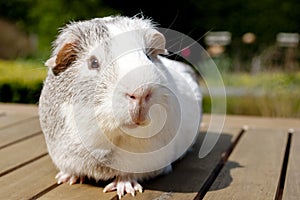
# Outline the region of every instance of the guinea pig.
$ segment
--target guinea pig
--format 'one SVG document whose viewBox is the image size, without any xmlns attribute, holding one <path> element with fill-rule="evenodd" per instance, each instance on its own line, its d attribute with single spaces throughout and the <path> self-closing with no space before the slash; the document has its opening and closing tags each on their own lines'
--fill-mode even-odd
<svg viewBox="0 0 300 200">
<path fill-rule="evenodd" d="M 100 180 L 113 180 L 102 190 L 106 192 L 116 190 L 120 199 L 126 192 L 134 195 L 137 191 L 142 192 L 144 188 L 137 182 L 153 177 L 170 170 L 171 163 L 184 155 L 196 138 L 201 118 L 201 103 L 202 97 L 195 73 L 189 65 L 176 61 L 167 58 L 166 39 L 163 35 L 149 19 L 134 17 L 113 16 L 70 23 L 62 28 L 57 38 L 53 44 L 53 51 L 51 57 L 44 63 L 48 68 L 48 73 L 44 83 L 39 102 L 39 112 L 41 128 L 44 134 L 49 154 L 53 162 L 59 171 L 56 177 L 58 184 L 65 182 L 71 184 L 82 182 L 84 177 Z"/>
</svg>

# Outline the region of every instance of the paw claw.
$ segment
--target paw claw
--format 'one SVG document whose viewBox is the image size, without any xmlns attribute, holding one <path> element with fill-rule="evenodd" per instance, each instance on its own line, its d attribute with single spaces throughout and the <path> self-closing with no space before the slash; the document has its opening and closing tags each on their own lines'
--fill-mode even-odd
<svg viewBox="0 0 300 200">
<path fill-rule="evenodd" d="M 107 185 L 103 190 L 103 192 L 107 192 L 117 190 L 117 194 L 119 199 L 121 199 L 125 194 L 126 193 L 130 194 L 135 197 L 136 191 L 139 191 L 141 194 L 143 191 L 143 189 L 141 185 L 135 180 L 128 179 L 124 179 L 116 178 L 113 182 Z"/>
<path fill-rule="evenodd" d="M 136 191 L 140 191 L 138 192 L 143 193 L 143 187 L 136 181 L 133 182 L 134 190 Z"/>
<path fill-rule="evenodd" d="M 80 184 L 83 184 L 84 180 L 84 177 L 80 177 Z"/>
<path fill-rule="evenodd" d="M 76 183 L 79 177 L 75 176 L 76 175 L 71 175 L 67 173 L 65 173 L 61 171 L 55 176 L 55 179 L 57 179 L 57 184 L 65 183 L 69 183 L 69 185 L 72 185 Z M 84 181 L 83 180 L 83 177 L 80 177 L 80 182 Z"/>
<path fill-rule="evenodd" d="M 58 173 L 57 174 L 55 177 L 55 179 L 57 179 L 61 176 L 62 176 L 63 173 L 61 171 Z"/>
<path fill-rule="evenodd" d="M 72 185 L 76 183 L 78 178 L 79 177 L 74 176 L 71 176 L 70 180 L 69 178 L 69 185 Z"/>
<path fill-rule="evenodd" d="M 103 189 L 104 194 L 105 193 L 107 192 L 114 191 L 116 188 L 116 184 L 117 183 L 113 182 L 109 184 Z"/>
</svg>

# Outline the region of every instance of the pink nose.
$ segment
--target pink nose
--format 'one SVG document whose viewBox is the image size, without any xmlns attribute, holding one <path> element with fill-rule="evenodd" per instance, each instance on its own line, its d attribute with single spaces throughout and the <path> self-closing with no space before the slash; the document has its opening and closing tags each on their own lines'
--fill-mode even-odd
<svg viewBox="0 0 300 200">
<path fill-rule="evenodd" d="M 151 89 L 149 88 L 139 88 L 135 90 L 134 93 L 130 94 L 127 94 L 128 98 L 129 96 L 130 101 L 140 103 L 138 104 L 145 103 L 151 98 Z"/>
<path fill-rule="evenodd" d="M 143 87 L 136 89 L 133 93 L 129 94 L 128 92 L 127 96 L 129 100 L 129 111 L 131 118 L 134 123 L 138 125 L 143 123 L 145 121 L 149 105 L 148 104 L 149 100 L 151 99 L 152 93 L 150 88 L 146 88 Z"/>
</svg>

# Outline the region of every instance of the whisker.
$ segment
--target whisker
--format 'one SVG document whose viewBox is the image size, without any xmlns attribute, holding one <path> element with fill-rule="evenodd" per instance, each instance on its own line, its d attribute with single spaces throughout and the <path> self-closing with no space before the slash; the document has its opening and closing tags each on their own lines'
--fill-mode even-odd
<svg viewBox="0 0 300 200">
<path fill-rule="evenodd" d="M 173 26 L 178 17 L 178 9 L 175 16 L 175 17 L 171 23 L 165 30 L 167 30 L 162 34 L 166 34 L 169 30 L 171 27 L 172 26 Z"/>
<path fill-rule="evenodd" d="M 171 48 L 178 44 L 180 42 L 181 44 L 182 40 L 182 36 L 175 38 L 172 40 L 168 40 L 171 42 L 174 40 L 177 42 L 173 43 L 174 44 L 170 46 L 167 48 Z M 179 42 L 178 39 L 181 38 L 181 39 Z"/>
<path fill-rule="evenodd" d="M 175 60 L 177 58 L 179 53 L 183 51 L 183 50 L 192 46 L 198 42 L 203 38 L 210 32 L 214 29 L 211 29 L 208 31 L 199 38 L 192 43 L 182 48 L 181 44 L 183 43 L 184 37 L 182 36 L 174 39 L 174 40 L 178 40 L 180 37 L 180 41 L 178 41 L 177 41 L 172 45 L 169 47 L 168 46 L 168 50 L 176 45 L 178 45 L 179 42 L 180 42 L 180 47 L 178 51 L 172 52 L 172 53 L 167 55 L 166 57 L 170 57 L 174 55 L 176 55 L 176 56 Z"/>
<path fill-rule="evenodd" d="M 210 32 L 211 32 L 212 28 L 211 30 L 207 31 L 205 34 L 195 41 L 189 45 L 184 48 L 186 48 L 190 47 L 196 43 L 198 42 Z"/>
</svg>

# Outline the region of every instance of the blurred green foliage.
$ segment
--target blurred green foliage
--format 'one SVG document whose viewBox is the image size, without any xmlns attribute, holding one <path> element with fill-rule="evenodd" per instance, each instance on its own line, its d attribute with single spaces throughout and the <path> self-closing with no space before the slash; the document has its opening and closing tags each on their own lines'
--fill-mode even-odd
<svg viewBox="0 0 300 200">
<path fill-rule="evenodd" d="M 246 73 L 223 73 L 223 79 L 227 94 L 227 107 L 226 109 L 228 114 L 252 115 L 274 117 L 300 117 L 300 76 L 300 72 L 295 73 L 273 72 L 274 73 L 267 72 L 253 75 Z M 203 101 L 203 111 L 210 114 L 211 104 L 211 100 L 209 96 L 205 95 Z M 214 96 L 217 101 L 219 96 Z M 233 91 L 237 88 L 236 92 Z"/>
<path fill-rule="evenodd" d="M 7 102 L 30 103 L 37 103 L 39 98 L 40 92 L 42 88 L 42 83 L 46 76 L 46 67 L 43 66 L 42 63 L 38 63 L 35 61 L 6 61 L 0 60 L 0 102 Z"/>
<path fill-rule="evenodd" d="M 37 57 L 41 58 L 49 55 L 52 41 L 53 41 L 58 33 L 59 28 L 71 21 L 83 20 L 97 17 L 101 17 L 118 13 L 117 11 L 109 7 L 105 6 L 101 0 L 75 0 L 71 1 L 67 0 L 53 0 L 49 1 L 39 0 L 16 0 L 6 1 L 0 0 L 0 17 L 5 18 L 14 22 L 21 28 L 28 33 L 36 34 L 38 38 L 39 49 Z"/>
<path fill-rule="evenodd" d="M 154 0 L 150 1 L 130 0 L 57 0 L 46 1 L 42 0 L 0 0 L 0 18 L 4 18 L 14 22 L 25 31 L 38 35 L 39 41 L 39 53 L 49 53 L 51 41 L 53 41 L 59 27 L 70 21 L 82 20 L 97 17 L 101 17 L 114 14 L 122 14 L 132 16 L 138 13 L 143 12 L 146 17 L 150 17 L 162 27 L 174 29 L 190 36 L 196 39 L 201 38 L 207 31 L 214 30 L 212 31 L 224 30 L 232 32 L 233 36 L 233 41 L 230 52 L 237 53 L 241 48 L 245 48 L 241 44 L 241 36 L 247 32 L 254 32 L 257 36 L 257 40 L 252 49 L 258 50 L 275 41 L 276 34 L 279 32 L 300 32 L 300 2 L 297 0 L 262 0 L 258 1 L 246 0 L 228 0 L 224 1 L 216 0 L 188 0 L 184 1 L 178 0 Z"/>
<path fill-rule="evenodd" d="M 91 18 L 96 17 L 101 17 L 115 13 L 115 11 L 109 8 L 104 6 L 101 1 L 97 0 L 75 0 L 71 1 L 67 0 L 50 0 L 52 1 L 37 0 L 37 2 L 33 3 L 29 14 L 29 18 L 36 23 L 31 24 L 31 30 L 37 30 L 39 34 L 40 38 L 40 43 L 41 47 L 47 47 L 57 33 L 58 28 L 62 26 L 70 21 L 82 20 Z M 34 2 L 35 0 L 31 0 Z"/>
<path fill-rule="evenodd" d="M 277 32 L 300 32 L 300 0 L 262 0 L 258 1 L 248 0 L 228 0 L 224 1 L 220 0 L 163 0 L 165 1 L 157 0 L 146 1 L 132 0 L 103 0 L 109 5 L 115 8 L 122 10 L 125 15 L 132 16 L 138 12 L 143 11 L 145 15 L 151 17 L 163 27 L 173 29 L 179 31 L 188 35 L 196 40 L 200 38 L 209 31 L 228 31 L 232 33 L 233 39 L 229 49 L 228 50 L 232 55 L 237 54 L 240 56 L 247 56 L 243 54 L 245 49 L 249 49 L 249 45 L 243 45 L 241 38 L 244 33 L 251 32 L 257 36 L 256 41 L 252 46 L 254 52 L 261 50 L 270 44 L 275 42 Z"/>
<path fill-rule="evenodd" d="M 300 72 L 289 73 L 275 72 L 261 72 L 263 73 L 255 74 L 251 75 L 247 73 L 225 73 L 222 75 L 224 82 L 225 86 L 236 87 L 243 87 L 251 89 L 263 89 L 261 90 L 275 89 L 279 90 L 282 89 L 286 90 L 293 89 L 296 87 L 300 86 Z"/>
</svg>

